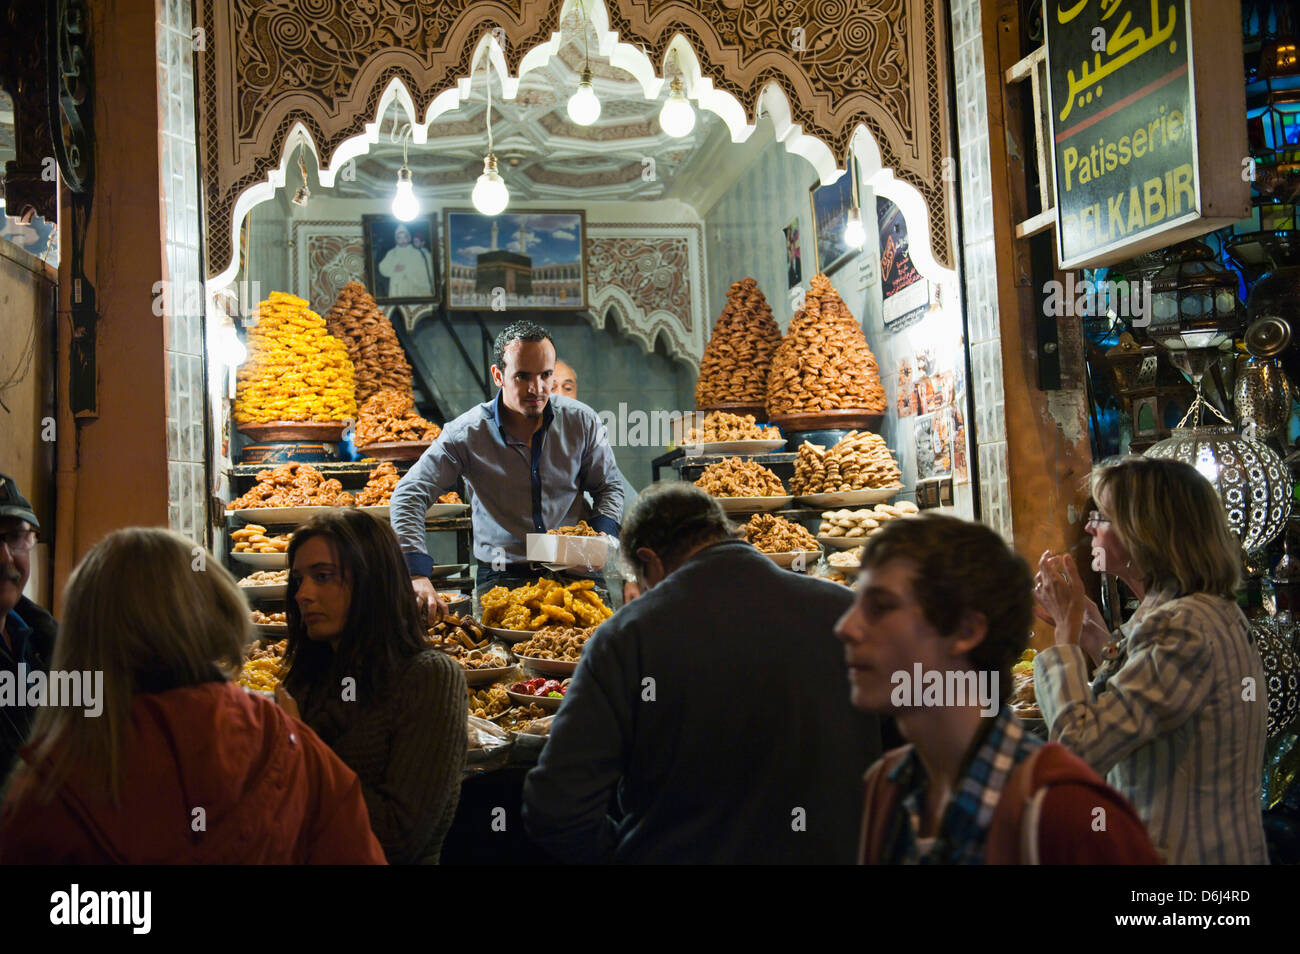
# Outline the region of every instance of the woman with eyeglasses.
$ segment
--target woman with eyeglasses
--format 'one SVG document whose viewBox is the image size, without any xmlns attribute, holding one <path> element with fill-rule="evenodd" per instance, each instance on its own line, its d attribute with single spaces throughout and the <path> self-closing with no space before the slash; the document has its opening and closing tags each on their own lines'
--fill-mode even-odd
<svg viewBox="0 0 1300 954">
<path fill-rule="evenodd" d="M 436 864 L 455 813 L 466 752 L 466 685 L 462 669 L 447 655 L 426 645 L 423 621 L 397 539 L 388 525 L 358 511 L 338 510 L 315 517 L 295 532 L 288 550 L 290 573 L 286 604 L 288 626 L 287 675 L 276 697 L 291 715 L 300 716 L 360 778 L 373 828 L 391 864 Z"/>
<path fill-rule="evenodd" d="M 1166 861 L 1178 864 L 1267 864 L 1260 801 L 1267 713 L 1264 669 L 1235 596 L 1241 578 L 1240 549 L 1214 488 L 1193 466 L 1175 461 L 1132 456 L 1098 466 L 1090 478 L 1097 509 L 1087 525 L 1097 568 L 1121 577 L 1143 600 L 1131 619 L 1111 635 L 1105 631 L 1070 555 L 1043 555 L 1034 582 L 1038 604 L 1055 626 L 1055 645 L 1038 654 L 1034 664 L 1036 693 L 1052 738 L 1076 752 L 1133 803 Z M 1099 665 L 1090 679 L 1089 655 Z"/>
</svg>

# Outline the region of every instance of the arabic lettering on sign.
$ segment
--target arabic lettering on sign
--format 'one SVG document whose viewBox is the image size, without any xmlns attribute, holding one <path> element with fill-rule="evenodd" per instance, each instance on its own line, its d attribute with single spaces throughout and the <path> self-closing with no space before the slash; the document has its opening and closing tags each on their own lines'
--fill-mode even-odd
<svg viewBox="0 0 1300 954">
<path fill-rule="evenodd" d="M 1077 73 L 1073 67 L 1066 72 L 1068 94 L 1063 100 L 1057 120 L 1064 122 L 1076 107 L 1086 106 L 1102 96 L 1105 88 L 1101 82 L 1167 41 L 1171 53 L 1177 52 L 1177 40 L 1171 39 L 1178 24 L 1178 4 L 1172 3 L 1166 6 L 1162 20 L 1161 0 L 1150 0 L 1150 30 L 1132 24 L 1133 14 L 1126 10 L 1113 30 L 1098 28 L 1100 36 L 1093 41 L 1094 54 L 1091 63 L 1086 59 L 1079 65 Z M 1065 0 L 1057 5 L 1056 20 L 1059 25 L 1068 24 L 1083 12 L 1091 0 L 1079 0 L 1071 5 Z M 1102 21 L 1108 20 L 1121 10 L 1124 0 L 1101 0 Z M 1096 45 L 1104 39 L 1104 49 L 1097 50 Z"/>
</svg>

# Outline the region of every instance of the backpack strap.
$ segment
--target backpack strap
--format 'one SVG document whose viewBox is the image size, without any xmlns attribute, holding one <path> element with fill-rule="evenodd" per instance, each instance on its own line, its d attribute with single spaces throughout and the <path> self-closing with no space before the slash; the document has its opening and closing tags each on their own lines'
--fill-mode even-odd
<svg viewBox="0 0 1300 954">
<path fill-rule="evenodd" d="M 859 865 L 877 865 L 881 863 L 886 841 L 898 810 L 899 796 L 898 786 L 888 778 L 893 771 L 912 751 L 912 745 L 905 745 L 884 754 L 867 772 L 864 778 L 864 806 L 859 851 Z"/>
</svg>

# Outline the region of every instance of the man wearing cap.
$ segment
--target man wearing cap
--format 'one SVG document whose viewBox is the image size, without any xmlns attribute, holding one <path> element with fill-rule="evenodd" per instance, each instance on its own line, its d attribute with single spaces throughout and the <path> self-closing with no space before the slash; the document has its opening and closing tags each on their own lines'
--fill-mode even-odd
<svg viewBox="0 0 1300 954">
<path fill-rule="evenodd" d="M 36 541 L 39 524 L 28 500 L 19 492 L 16 481 L 0 473 L 0 672 L 8 671 L 15 687 L 20 677 L 39 670 L 47 673 L 58 626 L 52 616 L 23 595 L 30 573 L 30 555 Z M 26 741 L 36 713 L 35 707 L 14 705 L 0 697 L 0 782 L 7 778 L 18 750 Z"/>
</svg>

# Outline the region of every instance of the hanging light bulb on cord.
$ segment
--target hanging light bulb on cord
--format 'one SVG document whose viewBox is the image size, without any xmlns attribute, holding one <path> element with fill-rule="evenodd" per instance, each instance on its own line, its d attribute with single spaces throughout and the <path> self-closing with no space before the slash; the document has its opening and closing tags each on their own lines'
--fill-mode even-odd
<svg viewBox="0 0 1300 954">
<path fill-rule="evenodd" d="M 861 216 L 856 174 L 854 168 L 852 156 L 850 153 L 846 175 L 850 176 L 852 203 L 852 207 L 848 213 L 843 234 L 843 239 L 846 246 L 860 250 L 864 248 L 866 240 L 866 232 Z"/>
<path fill-rule="evenodd" d="M 579 8 L 582 18 L 585 63 L 578 88 L 568 101 L 567 110 L 570 119 L 578 125 L 589 126 L 599 118 L 601 111 L 601 104 L 593 89 L 589 55 L 589 42 L 587 34 L 587 20 L 584 7 L 580 3 Z"/>
<path fill-rule="evenodd" d="M 408 153 L 408 143 L 411 133 L 409 122 L 401 130 L 403 149 L 403 163 L 398 172 L 395 195 L 391 207 L 392 214 L 401 221 L 411 221 L 420 213 L 420 203 L 413 190 L 412 176 L 407 165 Z"/>
<path fill-rule="evenodd" d="M 491 116 L 491 88 L 489 63 L 484 65 L 487 76 L 487 103 L 486 120 L 488 139 L 488 152 L 484 159 L 484 171 L 477 181 L 472 193 L 472 202 L 476 209 L 485 216 L 494 216 L 504 211 L 509 201 L 509 192 L 497 169 L 497 161 L 493 151 Z"/>
<path fill-rule="evenodd" d="M 866 234 L 859 210 L 855 207 L 849 211 L 844 229 L 843 238 L 846 245 L 859 250 L 865 246 Z"/>
<path fill-rule="evenodd" d="M 661 111 L 659 117 L 662 129 L 670 136 L 680 138 L 691 132 L 695 125 L 696 117 L 693 109 L 684 94 L 680 78 L 674 77 L 671 83 L 670 94 Z"/>
<path fill-rule="evenodd" d="M 301 183 L 291 200 L 293 204 L 304 208 L 308 203 L 311 194 L 307 184 L 307 176 L 303 156 L 304 144 L 300 141 L 297 160 L 301 179 Z"/>
</svg>

